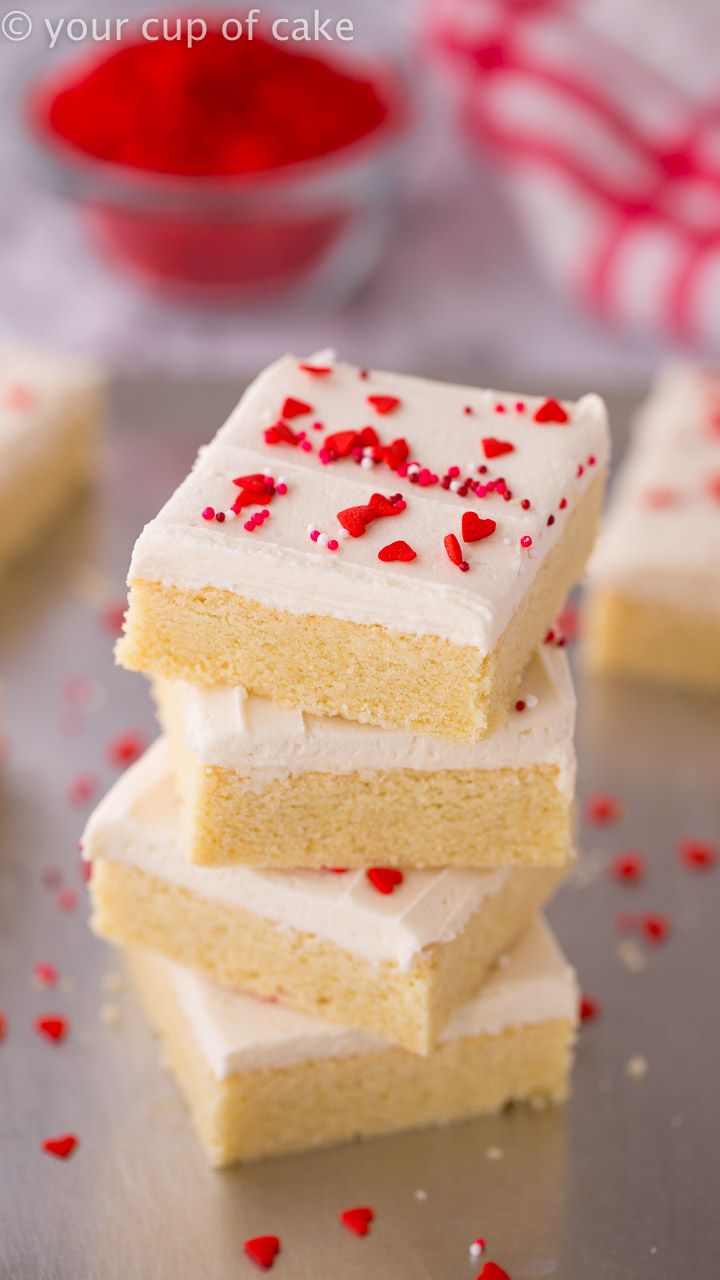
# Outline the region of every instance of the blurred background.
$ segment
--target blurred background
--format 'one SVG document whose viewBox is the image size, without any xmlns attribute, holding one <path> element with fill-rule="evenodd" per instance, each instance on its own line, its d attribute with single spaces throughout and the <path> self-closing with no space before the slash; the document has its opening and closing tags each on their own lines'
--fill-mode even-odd
<svg viewBox="0 0 720 1280">
<path fill-rule="evenodd" d="M 117 76 L 116 119 L 108 120 L 108 97 L 81 101 L 81 139 L 65 136 L 51 117 L 60 94 L 117 51 L 117 40 L 101 41 L 80 20 L 164 15 L 163 6 L 121 2 L 113 9 L 23 0 L 24 9 L 5 14 L 0 42 L 0 334 L 94 355 L 118 373 L 223 375 L 243 380 L 285 348 L 303 353 L 331 344 L 357 362 L 468 378 L 494 370 L 519 386 L 551 385 L 555 379 L 602 388 L 640 385 L 667 354 L 681 349 L 711 359 L 720 345 L 720 113 L 717 78 L 720 9 L 702 0 L 405 0 L 331 0 L 317 6 L 322 18 L 352 20 L 353 39 L 282 44 L 284 61 L 314 57 L 373 85 L 383 110 L 366 135 L 343 146 L 337 105 L 322 81 L 301 80 L 275 96 L 277 134 L 301 133 L 301 116 L 321 149 L 324 124 L 338 121 L 335 150 L 284 164 L 282 145 L 273 159 L 240 157 L 235 173 L 167 174 L 168 155 L 157 147 L 163 118 L 213 132 L 223 128 L 223 93 L 208 94 L 211 59 L 201 40 L 188 53 L 208 57 L 202 85 L 174 74 L 128 66 Z M 149 103 L 153 124 L 143 165 L 99 157 L 107 131 L 121 133 Z M 261 4 L 261 17 L 312 15 L 316 5 Z M 218 19 L 245 19 L 249 5 L 209 6 Z M 228 62 L 221 74 L 241 79 L 254 69 Z M 261 109 L 248 86 L 247 110 Z"/>
</svg>

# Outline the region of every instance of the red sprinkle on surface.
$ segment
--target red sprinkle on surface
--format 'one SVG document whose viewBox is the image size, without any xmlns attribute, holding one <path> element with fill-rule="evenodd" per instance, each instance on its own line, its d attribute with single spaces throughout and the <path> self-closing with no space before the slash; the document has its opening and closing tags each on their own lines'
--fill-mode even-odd
<svg viewBox="0 0 720 1280">
<path fill-rule="evenodd" d="M 121 602 L 108 604 L 103 607 L 100 612 L 100 621 L 103 628 L 111 634 L 116 635 L 120 634 L 124 623 L 127 606 L 126 600 Z"/>
<path fill-rule="evenodd" d="M 59 979 L 59 972 L 55 966 L 49 963 L 44 962 L 40 962 L 35 965 L 33 970 L 36 980 L 46 987 L 52 986 L 56 985 Z"/>
<path fill-rule="evenodd" d="M 717 847 L 709 842 L 693 839 L 686 839 L 681 842 L 679 848 L 679 856 L 682 863 L 693 870 L 707 869 L 715 865 L 719 856 Z"/>
<path fill-rule="evenodd" d="M 68 1024 L 65 1018 L 58 1015 L 44 1015 L 35 1019 L 35 1028 L 38 1034 L 53 1042 L 59 1043 L 63 1041 L 68 1031 Z"/>
<path fill-rule="evenodd" d="M 600 1004 L 593 998 L 582 994 L 579 1005 L 579 1016 L 582 1023 L 593 1021 L 600 1014 Z"/>
<path fill-rule="evenodd" d="M 471 405 L 468 404 L 463 406 L 463 413 L 466 415 L 472 415 L 473 409 Z"/>
<path fill-rule="evenodd" d="M 494 412 L 498 414 L 504 414 L 506 411 L 505 405 L 498 401 L 494 406 Z"/>
<path fill-rule="evenodd" d="M 395 868 L 375 867 L 366 870 L 366 877 L 376 890 L 385 895 L 392 894 L 394 890 L 402 884 L 404 879 L 403 872 Z"/>
<path fill-rule="evenodd" d="M 367 397 L 368 403 L 373 407 L 378 414 L 383 415 L 391 414 L 401 403 L 399 398 L 388 395 L 371 395 Z"/>
<path fill-rule="evenodd" d="M 373 493 L 367 505 L 362 505 L 345 509 L 337 513 L 338 523 L 353 537 L 359 537 L 364 534 L 368 525 L 376 519 L 395 516 L 405 510 L 406 504 L 400 495 L 393 495 L 390 499 L 381 494 Z"/>
<path fill-rule="evenodd" d="M 538 423 L 551 423 L 564 424 L 568 422 L 569 418 L 568 413 L 560 403 L 555 398 L 547 398 L 536 410 L 534 415 L 534 421 Z"/>
<path fill-rule="evenodd" d="M 497 525 L 493 519 L 484 519 L 479 517 L 475 511 L 465 511 L 462 516 L 462 538 L 467 543 L 472 543 L 485 539 L 495 532 Z"/>
<path fill-rule="evenodd" d="M 677 503 L 679 496 L 677 492 L 669 488 L 659 487 L 646 489 L 640 497 L 644 506 L 651 510 L 660 510 L 674 505 Z"/>
<path fill-rule="evenodd" d="M 643 878 L 646 868 L 645 860 L 639 853 L 629 852 L 616 856 L 610 865 L 611 874 L 619 881 L 625 883 L 637 883 Z"/>
<path fill-rule="evenodd" d="M 520 699 L 515 702 L 515 710 L 520 713 L 526 709 L 526 701 Z"/>
<path fill-rule="evenodd" d="M 528 548 L 532 546 L 533 541 L 532 537 L 528 535 L 521 536 L 520 543 L 521 547 Z"/>
<path fill-rule="evenodd" d="M 291 397 L 287 397 L 284 402 L 280 414 L 281 419 L 286 420 L 291 420 L 297 417 L 305 415 L 312 412 L 312 406 L 298 399 Z"/>
<path fill-rule="evenodd" d="M 79 1144 L 79 1138 L 73 1134 L 70 1133 L 44 1139 L 41 1144 L 41 1149 L 45 1152 L 59 1159 L 66 1159 L 71 1156 Z"/>
<path fill-rule="evenodd" d="M 69 784 L 66 790 L 66 797 L 72 805 L 81 805 L 90 801 L 100 787 L 100 778 L 95 773 L 84 773 L 76 776 Z"/>
<path fill-rule="evenodd" d="M 387 545 L 378 551 L 378 559 L 383 562 L 409 562 L 415 559 L 417 554 L 411 546 L 406 542 L 402 540 L 398 540 Z"/>
<path fill-rule="evenodd" d="M 212 521 L 215 517 L 215 509 L 211 506 L 206 506 L 202 512 L 202 518 L 207 521 Z"/>
<path fill-rule="evenodd" d="M 556 623 L 560 631 L 567 641 L 573 641 L 577 638 L 580 630 L 580 615 L 579 611 L 575 605 L 569 602 L 557 617 Z"/>
<path fill-rule="evenodd" d="M 109 742 L 106 751 L 107 760 L 112 766 L 124 768 L 136 762 L 144 752 L 147 744 L 144 735 L 134 731 L 127 731 L 118 735 Z"/>
<path fill-rule="evenodd" d="M 515 447 L 512 442 L 500 440 L 492 437 L 486 437 L 481 440 L 482 447 L 485 457 L 489 460 L 494 458 L 514 451 Z"/>
<path fill-rule="evenodd" d="M 300 442 L 300 436 L 295 433 L 288 425 L 281 420 L 279 420 L 265 429 L 264 436 L 265 443 L 272 445 L 285 443 L 296 447 Z"/>
<path fill-rule="evenodd" d="M 78 900 L 77 895 L 74 890 L 67 888 L 60 890 L 57 895 L 56 901 L 59 908 L 64 911 L 69 912 L 76 908 Z"/>
<path fill-rule="evenodd" d="M 367 1235 L 371 1224 L 376 1216 L 373 1209 L 367 1206 L 360 1206 L 342 1211 L 339 1215 L 339 1221 L 349 1230 L 359 1236 Z"/>
<path fill-rule="evenodd" d="M 640 918 L 640 928 L 647 939 L 652 942 L 659 944 L 664 942 L 670 934 L 670 924 L 668 919 L 662 915 L 652 914 L 646 914 Z"/>
<path fill-rule="evenodd" d="M 529 499 L 522 499 L 520 505 L 523 510 L 527 510 L 531 508 L 531 503 Z"/>
<path fill-rule="evenodd" d="M 587 822 L 599 826 L 611 824 L 619 820 L 621 813 L 620 805 L 616 797 L 608 793 L 597 792 L 588 798 L 585 808 L 585 817 Z"/>
<path fill-rule="evenodd" d="M 7 1029 L 7 1024 L 5 1016 L 0 1012 L 0 1042 L 4 1039 Z"/>
<path fill-rule="evenodd" d="M 507 1272 L 496 1263 L 492 1261 L 488 1261 L 484 1265 L 481 1272 L 476 1280 L 512 1280 Z"/>
<path fill-rule="evenodd" d="M 244 1243 L 244 1251 L 251 1261 L 261 1268 L 267 1270 L 272 1267 L 276 1257 L 280 1250 L 281 1246 L 279 1237 L 271 1235 L 248 1238 Z"/>
<path fill-rule="evenodd" d="M 332 371 L 332 366 L 329 365 L 325 366 L 313 365 L 302 361 L 298 366 L 300 370 L 309 374 L 319 376 L 329 375 Z"/>
</svg>

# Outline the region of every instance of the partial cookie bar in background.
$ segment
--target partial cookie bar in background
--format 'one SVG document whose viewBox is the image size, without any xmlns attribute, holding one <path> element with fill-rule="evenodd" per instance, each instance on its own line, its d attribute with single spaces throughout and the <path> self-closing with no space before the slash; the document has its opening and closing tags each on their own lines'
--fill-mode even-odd
<svg viewBox="0 0 720 1280">
<path fill-rule="evenodd" d="M 608 459 L 609 439 L 605 407 L 594 394 L 572 403 L 444 384 L 402 375 L 367 371 L 329 360 L 307 362 L 286 356 L 259 376 L 180 488 L 138 538 L 129 571 L 130 603 L 118 660 L 131 669 L 199 685 L 228 684 L 308 712 L 472 742 L 485 737 L 501 723 L 514 701 L 521 674 L 582 572 L 593 543 Z"/>
<path fill-rule="evenodd" d="M 711 692 L 720 690 L 720 377 L 691 366 L 675 366 L 663 372 L 638 416 L 628 455 L 622 467 L 605 526 L 590 564 L 586 607 L 585 650 L 589 664 L 596 670 Z"/>
<path fill-rule="evenodd" d="M 20 345 L 0 344 L 0 551 L 0 572 L 22 554 L 66 508 L 89 482 L 94 464 L 97 431 L 103 408 L 103 382 L 98 370 L 82 362 Z"/>
<path fill-rule="evenodd" d="M 166 744 L 161 740 L 120 779 L 92 816 L 83 840 L 84 854 L 92 860 L 93 927 L 100 936 L 125 945 L 138 945 L 200 970 L 223 986 L 264 996 L 278 996 L 294 1007 L 341 1025 L 356 1027 L 422 1054 L 430 1051 L 455 1009 L 472 995 L 500 953 L 519 935 L 570 867 L 529 867 L 401 872 L 379 864 L 365 871 L 264 870 L 243 866 L 215 868 L 192 866 L 182 845 Z"/>
<path fill-rule="evenodd" d="M 223 685 L 205 689 L 177 681 L 156 681 L 155 695 L 184 805 L 183 818 L 191 861 L 209 866 L 247 864 L 268 867 L 367 867 L 381 857 L 384 865 L 403 867 L 562 865 L 571 842 L 575 765 L 573 739 L 575 700 L 567 659 L 563 651 L 547 643 L 534 655 L 523 677 L 514 706 L 505 722 L 489 737 L 476 744 L 457 743 L 400 729 L 383 729 L 334 717 L 320 718 Z"/>
</svg>

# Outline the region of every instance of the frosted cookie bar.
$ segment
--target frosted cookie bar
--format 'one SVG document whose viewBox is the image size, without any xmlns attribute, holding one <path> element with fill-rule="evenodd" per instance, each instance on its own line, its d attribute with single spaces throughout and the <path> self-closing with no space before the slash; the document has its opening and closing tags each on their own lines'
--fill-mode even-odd
<svg viewBox="0 0 720 1280">
<path fill-rule="evenodd" d="M 453 386 L 402 375 L 365 371 L 321 357 L 307 363 L 288 356 L 269 367 L 254 383 L 184 483 L 137 540 L 129 570 L 130 605 L 118 660 L 131 669 L 201 685 L 239 685 L 257 695 L 313 713 L 473 742 L 489 734 L 507 714 L 523 670 L 582 572 L 594 538 L 609 448 L 605 408 L 594 394 L 572 403 Z"/>
<path fill-rule="evenodd" d="M 541 1099 L 559 1102 L 567 1096 L 578 1003 L 576 979 L 547 926 L 541 920 L 534 922 L 475 997 L 456 1010 L 431 1055 L 421 1057 L 368 1036 L 365 1032 L 335 1026 L 281 1006 L 223 990 L 190 970 L 138 949 L 129 955 L 136 982 L 150 1018 L 160 1034 L 166 1059 L 182 1090 L 210 1165 L 218 1167 L 231 1163 L 496 1112 L 509 1102 Z"/>
<path fill-rule="evenodd" d="M 664 371 L 638 416 L 628 457 L 623 465 L 605 528 L 591 562 L 585 633 L 587 658 L 595 669 L 705 690 L 720 690 L 720 376 L 682 365 Z"/>
<path fill-rule="evenodd" d="M 93 460 L 95 435 L 102 404 L 102 388 L 98 373 L 80 362 L 54 356 L 31 348 L 0 343 L 0 507 L 3 517 L 0 526 L 0 571 L 22 553 L 68 505 L 89 479 Z"/>
<path fill-rule="evenodd" d="M 336 718 L 320 718 L 223 685 L 205 689 L 174 681 L 157 681 L 155 692 L 184 805 L 184 821 L 191 860 L 206 865 L 254 864 L 267 867 L 368 867 L 381 856 L 385 865 L 405 867 L 559 865 L 566 861 L 571 836 L 575 765 L 573 742 L 575 701 L 567 660 L 562 650 L 543 644 L 527 668 L 507 720 L 489 737 L 473 744 L 455 743 L 401 729 L 384 729 Z"/>
<path fill-rule="evenodd" d="M 165 745 L 161 739 L 115 786 L 92 816 L 82 844 L 92 863 L 93 926 L 99 935 L 125 945 L 140 945 L 201 971 L 225 986 L 266 996 L 281 996 L 285 1003 L 343 1025 L 352 1025 L 421 1053 L 427 1053 L 455 1009 L 473 994 L 499 953 L 518 935 L 562 878 L 564 868 L 515 868 L 400 872 L 380 865 L 364 871 L 267 871 L 249 867 L 209 868 L 190 865 L 179 838 L 177 809 Z"/>
</svg>

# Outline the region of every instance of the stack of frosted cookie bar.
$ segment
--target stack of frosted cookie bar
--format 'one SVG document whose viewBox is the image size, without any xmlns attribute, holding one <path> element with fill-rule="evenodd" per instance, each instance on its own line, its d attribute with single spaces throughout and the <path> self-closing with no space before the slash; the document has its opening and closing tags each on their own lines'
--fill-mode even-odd
<svg viewBox="0 0 720 1280">
<path fill-rule="evenodd" d="M 586 640 L 588 659 L 596 670 L 704 691 L 720 691 L 720 375 L 682 364 L 664 370 L 637 417 L 628 456 L 620 474 L 609 517 L 590 566 Z"/>
<path fill-rule="evenodd" d="M 143 997 L 188 1101 L 210 1161 L 218 1164 L 495 1111 L 511 1100 L 566 1096 L 577 1003 L 574 975 L 538 912 L 572 863 L 574 697 L 564 653 L 553 641 L 552 622 L 582 570 L 593 541 L 609 452 L 604 407 L 593 395 L 574 403 L 481 391 L 357 369 L 324 354 L 307 361 L 284 357 L 255 382 L 181 487 L 137 541 L 130 570 L 130 605 L 119 661 L 152 677 L 163 736 L 100 804 L 86 832 L 96 932 L 126 948 Z"/>
</svg>

